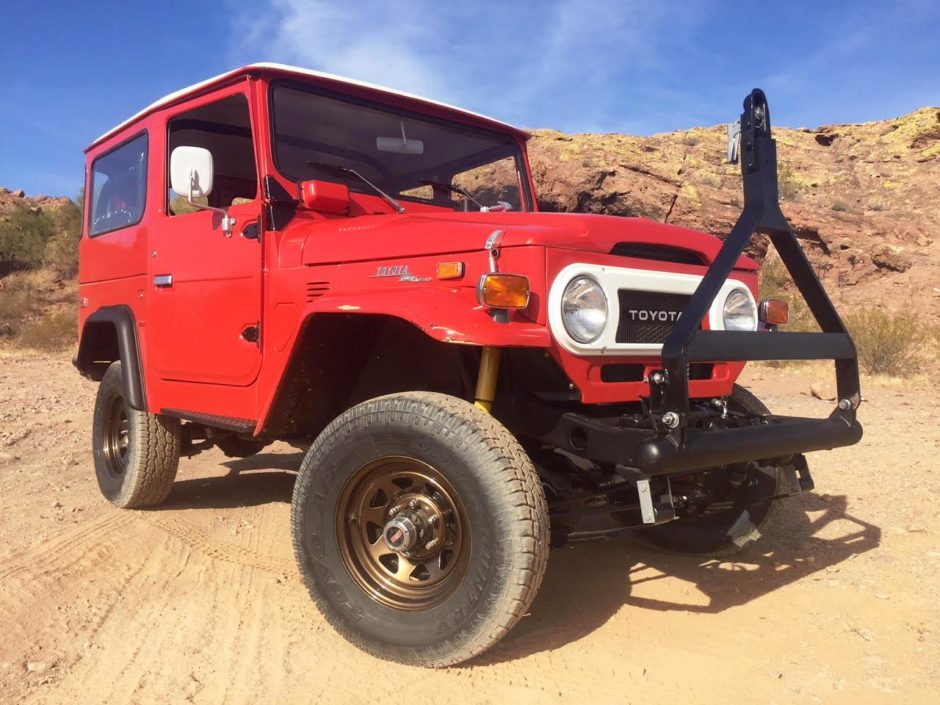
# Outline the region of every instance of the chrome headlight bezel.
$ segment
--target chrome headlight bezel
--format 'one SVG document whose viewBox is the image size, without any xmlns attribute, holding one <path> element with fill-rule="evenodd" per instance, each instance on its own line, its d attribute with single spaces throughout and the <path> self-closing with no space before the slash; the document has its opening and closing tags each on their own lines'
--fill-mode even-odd
<svg viewBox="0 0 940 705">
<path fill-rule="evenodd" d="M 758 327 L 758 311 L 754 300 L 747 290 L 737 287 L 729 291 L 722 305 L 722 324 L 725 331 L 756 331 Z"/>
<path fill-rule="evenodd" d="M 561 320 L 568 335 L 575 341 L 581 344 L 589 344 L 596 341 L 603 335 L 609 321 L 609 303 L 604 289 L 596 279 L 590 275 L 582 274 L 572 278 L 565 287 L 560 302 Z M 584 306 L 585 297 L 592 297 L 591 306 Z M 585 317 L 585 312 L 590 315 Z"/>
</svg>

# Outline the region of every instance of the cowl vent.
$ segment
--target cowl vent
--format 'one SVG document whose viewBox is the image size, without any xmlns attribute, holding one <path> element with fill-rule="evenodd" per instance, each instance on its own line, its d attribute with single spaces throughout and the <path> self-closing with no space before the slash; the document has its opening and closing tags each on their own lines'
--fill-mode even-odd
<svg viewBox="0 0 940 705">
<path fill-rule="evenodd" d="M 708 265 L 707 261 L 700 253 L 693 251 L 673 246 L 644 243 L 623 242 L 618 244 L 610 251 L 614 255 L 642 259 L 692 265 Z"/>
<path fill-rule="evenodd" d="M 306 284 L 306 297 L 308 302 L 320 297 L 327 293 L 330 289 L 330 282 L 322 281 L 313 281 Z"/>
</svg>

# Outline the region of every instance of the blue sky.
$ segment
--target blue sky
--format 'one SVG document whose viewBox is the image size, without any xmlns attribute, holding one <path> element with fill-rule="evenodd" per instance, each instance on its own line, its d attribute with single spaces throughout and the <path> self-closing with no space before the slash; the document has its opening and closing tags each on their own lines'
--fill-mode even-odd
<svg viewBox="0 0 940 705">
<path fill-rule="evenodd" d="M 448 2 L 444 0 L 230 0 L 145 3 L 104 0 L 94 3 L 36 1 L 3 3 L 0 51 L 0 185 L 38 193 L 74 195 L 80 186 L 84 167 L 82 149 L 94 138 L 164 94 L 242 64 L 265 60 L 292 63 L 384 84 L 460 105 L 526 127 L 552 127 L 571 132 L 625 132 L 646 134 L 731 121 L 737 115 L 743 95 L 754 86 L 767 90 L 776 124 L 798 127 L 889 118 L 929 105 L 940 105 L 940 3 L 935 0 L 858 1 L 574 0 Z"/>
</svg>

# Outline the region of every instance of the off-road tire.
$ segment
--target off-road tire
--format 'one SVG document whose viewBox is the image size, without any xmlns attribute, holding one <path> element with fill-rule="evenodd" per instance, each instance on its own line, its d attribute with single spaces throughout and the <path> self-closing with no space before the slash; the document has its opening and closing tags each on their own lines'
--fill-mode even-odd
<svg viewBox="0 0 940 705">
<path fill-rule="evenodd" d="M 178 468 L 180 444 L 180 423 L 178 419 L 135 410 L 126 405 L 121 363 L 117 361 L 110 365 L 100 383 L 95 404 L 92 439 L 94 460 L 97 479 L 102 494 L 114 505 L 123 508 L 139 508 L 160 505 L 170 493 Z M 116 460 L 114 451 L 109 451 L 109 428 L 115 413 L 124 415 L 126 420 L 124 434 L 127 442 L 123 454 L 123 461 Z"/>
<path fill-rule="evenodd" d="M 746 546 L 760 539 L 772 526 L 778 502 L 767 500 L 736 509 L 725 516 L 699 517 L 683 517 L 665 524 L 638 529 L 635 535 L 663 551 L 715 558 L 729 557 L 739 552 Z M 731 406 L 753 414 L 770 414 L 768 408 L 753 394 L 742 386 L 735 385 L 729 402 Z M 768 487 L 772 487 L 770 494 L 776 495 L 783 486 L 782 470 L 775 467 L 765 466 L 766 482 Z"/>
<path fill-rule="evenodd" d="M 439 667 L 457 664 L 478 655 L 501 639 L 529 609 L 544 575 L 549 548 L 547 506 L 539 479 L 529 457 L 511 433 L 490 415 L 466 401 L 438 393 L 411 392 L 380 397 L 354 406 L 328 425 L 308 450 L 297 477 L 292 500 L 292 529 L 294 549 L 307 589 L 328 622 L 347 640 L 377 657 L 413 665 Z M 440 470 L 465 507 L 471 540 L 466 572 L 453 592 L 429 608 L 408 611 L 383 604 L 360 587 L 344 557 L 336 513 L 346 485 L 365 467 L 390 457 L 412 457 Z"/>
</svg>

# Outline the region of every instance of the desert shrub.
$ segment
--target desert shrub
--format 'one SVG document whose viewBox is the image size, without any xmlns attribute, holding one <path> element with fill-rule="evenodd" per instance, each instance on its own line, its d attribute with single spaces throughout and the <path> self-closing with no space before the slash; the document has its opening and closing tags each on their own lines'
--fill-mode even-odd
<svg viewBox="0 0 940 705">
<path fill-rule="evenodd" d="M 759 274 L 759 295 L 761 299 L 768 298 L 782 298 L 791 284 L 791 279 L 785 266 L 775 251 L 771 250 L 763 260 Z"/>
<path fill-rule="evenodd" d="M 861 366 L 863 370 L 871 374 L 882 374 L 896 376 L 908 376 L 917 370 L 922 346 L 926 341 L 926 336 L 918 316 L 910 312 L 894 314 L 880 309 L 869 308 L 846 317 L 846 323 L 855 341 Z"/>
<path fill-rule="evenodd" d="M 36 210 L 23 206 L 17 206 L 4 220 L 0 220 L 0 266 L 8 270 L 27 268 L 38 265 L 44 257 L 47 244 L 56 232 L 55 220 L 50 214 L 42 210 Z"/>
<path fill-rule="evenodd" d="M 67 349 L 76 344 L 77 330 L 77 314 L 72 308 L 53 312 L 43 317 L 26 322 L 20 329 L 16 337 L 16 343 L 21 346 L 46 351 L 59 351 Z"/>
<path fill-rule="evenodd" d="M 778 171 L 778 177 L 779 195 L 781 199 L 792 201 L 799 200 L 801 195 L 801 187 L 797 177 L 792 168 L 788 163 L 784 162 L 780 164 Z"/>
<path fill-rule="evenodd" d="M 716 174 L 707 173 L 703 173 L 700 177 L 699 182 L 703 185 L 708 186 L 714 188 L 720 188 L 722 183 L 720 177 Z"/>
<path fill-rule="evenodd" d="M 776 298 L 788 301 L 789 305 L 790 321 L 782 330 L 793 332 L 809 332 L 818 331 L 819 327 L 802 295 L 792 282 L 790 275 L 782 261 L 775 252 L 770 252 L 764 259 L 759 276 L 759 295 L 761 299 Z"/>
<path fill-rule="evenodd" d="M 820 329 L 802 295 L 793 283 L 788 271 L 775 251 L 770 251 L 764 260 L 759 275 L 759 296 L 761 300 L 771 298 L 786 300 L 789 304 L 789 322 L 780 329 L 786 332 L 818 332 Z M 780 367 L 792 364 L 799 364 L 792 361 L 782 361 L 772 360 L 764 363 L 771 367 Z"/>
<path fill-rule="evenodd" d="M 833 211 L 842 212 L 846 212 L 850 210 L 848 204 L 841 200 L 837 200 L 833 202 L 831 207 Z"/>
<path fill-rule="evenodd" d="M 82 208 L 77 202 L 69 201 L 57 210 L 54 217 L 55 227 L 55 232 L 49 239 L 46 245 L 44 256 L 47 264 L 66 277 L 72 277 L 77 274 L 78 266 L 78 250 L 82 229 Z"/>
<path fill-rule="evenodd" d="M 0 337 L 9 337 L 14 335 L 19 329 L 23 322 L 32 311 L 33 303 L 33 294 L 29 287 L 17 285 L 13 282 L 9 284 L 6 283 L 9 278 L 0 281 L 4 285 L 0 292 Z"/>
</svg>

